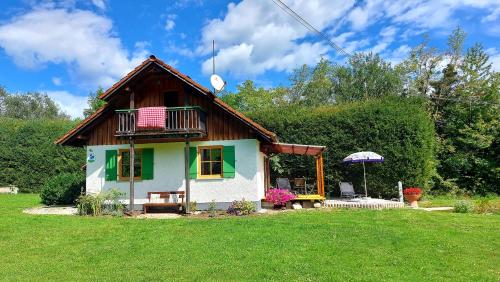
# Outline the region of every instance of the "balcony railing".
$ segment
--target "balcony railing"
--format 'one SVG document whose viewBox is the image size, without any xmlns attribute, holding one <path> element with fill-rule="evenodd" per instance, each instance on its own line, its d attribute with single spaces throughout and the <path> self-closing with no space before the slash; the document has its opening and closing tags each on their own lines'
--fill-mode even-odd
<svg viewBox="0 0 500 282">
<path fill-rule="evenodd" d="M 174 134 L 172 135 L 191 134 L 206 135 L 206 114 L 200 107 L 192 106 L 187 107 L 182 107 L 166 108 L 166 119 L 164 128 L 158 128 L 146 129 L 137 127 L 137 122 L 138 118 L 137 109 L 116 110 L 118 125 L 116 135 L 120 136 L 163 135 Z"/>
</svg>

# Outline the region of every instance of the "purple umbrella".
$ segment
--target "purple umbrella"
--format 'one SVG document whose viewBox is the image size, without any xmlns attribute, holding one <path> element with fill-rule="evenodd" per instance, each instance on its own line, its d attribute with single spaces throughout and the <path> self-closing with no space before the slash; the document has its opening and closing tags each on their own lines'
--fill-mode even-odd
<svg viewBox="0 0 500 282">
<path fill-rule="evenodd" d="M 363 163 L 364 180 L 365 196 L 368 197 L 367 194 L 366 172 L 365 167 L 365 163 L 380 163 L 384 162 L 384 157 L 376 153 L 368 151 L 362 151 L 364 152 L 359 152 L 351 154 L 345 158 L 343 159 L 343 163 L 350 164 L 359 163 Z"/>
</svg>

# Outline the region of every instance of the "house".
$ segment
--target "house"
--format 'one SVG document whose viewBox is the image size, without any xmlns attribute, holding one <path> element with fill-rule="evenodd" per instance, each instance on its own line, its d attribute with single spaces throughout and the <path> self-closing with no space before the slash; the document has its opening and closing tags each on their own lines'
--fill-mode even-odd
<svg viewBox="0 0 500 282">
<path fill-rule="evenodd" d="M 258 208 L 270 184 L 268 155 L 274 153 L 295 153 L 316 154 L 317 166 L 321 165 L 321 180 L 318 185 L 318 193 L 324 193 L 322 175 L 322 162 L 321 153 L 325 147 L 277 143 L 276 135 L 227 105 L 209 90 L 152 55 L 101 95 L 106 104 L 58 140 L 55 144 L 85 147 L 87 152 L 86 177 L 86 193 L 97 193 L 115 188 L 127 193 L 129 208 L 139 209 L 149 201 L 148 192 L 186 191 L 186 203 L 196 201 L 199 209 L 206 209 L 213 200 L 220 209 L 225 209 L 232 201 L 244 199 L 254 202 Z M 141 115 L 146 116 L 146 110 L 153 106 L 160 118 L 158 126 L 151 128 L 140 127 Z"/>
</svg>

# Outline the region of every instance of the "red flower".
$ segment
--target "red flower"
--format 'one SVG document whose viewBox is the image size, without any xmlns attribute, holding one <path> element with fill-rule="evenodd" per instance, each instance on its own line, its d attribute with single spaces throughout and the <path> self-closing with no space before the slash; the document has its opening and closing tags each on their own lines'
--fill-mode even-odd
<svg viewBox="0 0 500 282">
<path fill-rule="evenodd" d="M 403 192 L 404 195 L 420 195 L 422 193 L 422 189 L 421 189 L 417 187 L 409 187 L 403 190 Z"/>
</svg>

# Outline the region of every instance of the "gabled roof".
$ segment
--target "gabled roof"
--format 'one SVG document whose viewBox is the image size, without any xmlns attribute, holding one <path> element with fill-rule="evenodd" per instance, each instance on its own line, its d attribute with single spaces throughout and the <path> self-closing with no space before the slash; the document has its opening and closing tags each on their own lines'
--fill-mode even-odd
<svg viewBox="0 0 500 282">
<path fill-rule="evenodd" d="M 104 101 L 108 101 L 112 96 L 116 92 L 135 76 L 145 69 L 150 65 L 154 63 L 158 65 L 173 75 L 177 77 L 186 83 L 190 85 L 199 91 L 206 94 L 215 96 L 210 90 L 206 88 L 199 84 L 188 76 L 183 74 L 174 68 L 169 65 L 158 59 L 152 54 L 149 58 L 144 61 L 116 83 L 98 97 Z"/>
<path fill-rule="evenodd" d="M 105 101 L 110 101 L 112 97 L 116 95 L 128 82 L 152 64 L 155 64 L 184 82 L 189 85 L 202 94 L 207 96 L 212 100 L 214 104 L 218 106 L 225 111 L 249 126 L 259 135 L 265 140 L 269 142 L 277 142 L 276 134 L 266 129 L 259 124 L 234 109 L 225 103 L 209 90 L 192 79 L 188 76 L 183 74 L 174 68 L 153 56 L 151 56 L 99 96 L 99 98 Z M 55 143 L 62 145 L 67 145 L 69 141 L 78 136 L 79 134 L 87 129 L 101 116 L 111 107 L 107 104 L 85 119 L 74 128 L 58 139 Z"/>
</svg>

